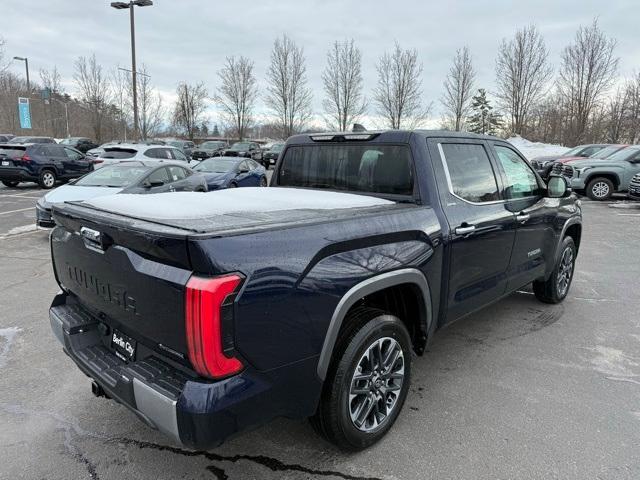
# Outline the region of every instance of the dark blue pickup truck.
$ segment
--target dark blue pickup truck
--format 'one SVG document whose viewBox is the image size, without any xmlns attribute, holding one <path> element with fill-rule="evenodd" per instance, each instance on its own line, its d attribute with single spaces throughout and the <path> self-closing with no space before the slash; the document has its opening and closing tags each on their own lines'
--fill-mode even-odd
<svg viewBox="0 0 640 480">
<path fill-rule="evenodd" d="M 344 450 L 363 449 L 380 439 L 396 421 L 409 390 L 413 354 L 422 355 L 436 330 L 529 284 L 540 301 L 553 304 L 565 299 L 571 283 L 582 230 L 580 205 L 562 177 L 552 176 L 546 185 L 513 145 L 493 137 L 438 131 L 384 131 L 291 136 L 278 160 L 270 188 L 245 188 L 206 193 L 171 193 L 148 196 L 117 195 L 52 207 L 57 225 L 50 236 L 55 276 L 61 288 L 50 309 L 50 323 L 66 353 L 91 380 L 94 394 L 118 400 L 153 428 L 158 428 L 189 448 L 204 449 L 218 445 L 228 436 L 276 417 L 309 418 L 317 431 Z"/>
</svg>

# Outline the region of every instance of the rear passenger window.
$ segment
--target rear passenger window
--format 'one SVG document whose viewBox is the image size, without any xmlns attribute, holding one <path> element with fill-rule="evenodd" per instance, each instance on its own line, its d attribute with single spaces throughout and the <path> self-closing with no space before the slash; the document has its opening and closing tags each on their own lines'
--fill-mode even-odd
<svg viewBox="0 0 640 480">
<path fill-rule="evenodd" d="M 532 170 L 520 156 L 510 149 L 506 147 L 496 145 L 495 148 L 498 159 L 504 171 L 506 179 L 505 191 L 508 198 L 513 199 L 522 198 L 540 195 L 541 191 L 536 177 Z"/>
<path fill-rule="evenodd" d="M 447 179 L 451 193 L 470 202 L 480 203 L 499 200 L 497 183 L 493 169 L 487 153 L 482 145 L 470 144 L 444 144 L 440 144 L 445 169 L 448 173 Z"/>
</svg>

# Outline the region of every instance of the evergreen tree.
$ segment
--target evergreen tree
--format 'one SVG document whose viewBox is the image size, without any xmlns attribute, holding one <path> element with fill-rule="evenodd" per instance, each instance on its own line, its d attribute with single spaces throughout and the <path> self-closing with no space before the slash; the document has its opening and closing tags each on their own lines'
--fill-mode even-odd
<svg viewBox="0 0 640 480">
<path fill-rule="evenodd" d="M 220 137 L 220 132 L 217 124 L 215 124 L 212 132 L 212 136 L 215 137 Z"/>
<path fill-rule="evenodd" d="M 478 94 L 472 98 L 471 108 L 472 112 L 468 119 L 468 128 L 469 132 L 492 135 L 496 135 L 498 130 L 502 127 L 503 123 L 501 115 L 493 111 L 493 108 L 486 96 L 486 89 L 478 89 Z"/>
</svg>

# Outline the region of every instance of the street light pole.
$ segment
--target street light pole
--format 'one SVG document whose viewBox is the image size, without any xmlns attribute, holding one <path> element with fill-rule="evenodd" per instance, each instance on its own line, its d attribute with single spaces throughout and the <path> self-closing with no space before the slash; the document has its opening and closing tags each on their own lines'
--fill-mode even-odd
<svg viewBox="0 0 640 480">
<path fill-rule="evenodd" d="M 14 56 L 14 60 L 24 61 L 25 62 L 26 74 L 27 92 L 28 90 L 29 94 L 31 93 L 30 86 L 29 70 L 28 63 L 28 58 L 24 57 L 22 57 Z"/>
<path fill-rule="evenodd" d="M 138 117 L 137 90 L 137 76 L 136 67 L 135 44 L 135 32 L 134 9 L 134 3 L 130 2 L 129 6 L 130 12 L 130 21 L 131 43 L 132 67 L 132 88 L 133 104 L 134 126 L 133 136 L 135 140 L 139 140 Z"/>
<path fill-rule="evenodd" d="M 137 76 L 136 65 L 135 42 L 135 20 L 134 9 L 136 5 L 141 7 L 154 5 L 152 0 L 132 0 L 127 3 L 125 2 L 111 2 L 111 7 L 118 9 L 129 9 L 130 15 L 131 50 L 132 62 L 132 93 L 134 121 L 134 126 L 133 135 L 135 140 L 138 140 L 139 134 L 139 122 L 137 98 Z"/>
</svg>

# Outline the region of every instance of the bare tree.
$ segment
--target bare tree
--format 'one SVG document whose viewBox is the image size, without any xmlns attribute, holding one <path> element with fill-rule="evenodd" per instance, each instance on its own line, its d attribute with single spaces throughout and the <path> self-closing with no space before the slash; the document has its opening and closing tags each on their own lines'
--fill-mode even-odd
<svg viewBox="0 0 640 480">
<path fill-rule="evenodd" d="M 282 130 L 282 135 L 285 139 L 298 131 L 303 129 L 305 124 L 311 116 L 312 93 L 307 84 L 305 59 L 303 48 L 297 46 L 288 36 L 284 35 L 275 40 L 271 55 L 271 60 L 267 72 L 267 82 L 266 105 L 273 111 L 276 122 Z"/>
<path fill-rule="evenodd" d="M 218 73 L 221 83 L 215 99 L 227 124 L 232 125 L 236 135 L 242 140 L 245 136 L 247 129 L 253 122 L 253 111 L 258 94 L 257 81 L 253 72 L 254 63 L 244 56 L 237 57 L 227 57 L 225 66 Z"/>
<path fill-rule="evenodd" d="M 381 56 L 377 65 L 378 83 L 373 93 L 373 99 L 376 105 L 378 113 L 389 127 L 393 129 L 408 128 L 415 128 L 426 118 L 429 108 L 423 108 L 422 101 L 422 91 L 421 82 L 422 66 L 418 61 L 417 50 L 402 50 L 397 42 L 392 53 L 386 52 Z"/>
<path fill-rule="evenodd" d="M 94 137 L 99 143 L 102 139 L 102 128 L 103 120 L 108 110 L 111 99 L 111 89 L 107 76 L 103 73 L 102 66 L 98 64 L 94 53 L 90 58 L 80 57 L 75 61 L 75 71 L 73 77 L 77 86 L 80 100 L 85 103 L 90 113 L 90 119 Z"/>
<path fill-rule="evenodd" d="M 625 133 L 625 122 L 627 114 L 628 100 L 626 89 L 618 88 L 614 95 L 610 97 L 605 109 L 606 127 L 606 140 L 611 143 L 619 143 L 622 139 Z"/>
<path fill-rule="evenodd" d="M 202 121 L 202 117 L 206 109 L 206 102 L 208 95 L 205 87 L 203 83 L 192 85 L 185 83 L 180 83 L 176 89 L 177 99 L 174 107 L 173 120 L 175 126 L 185 131 L 190 140 L 193 140 L 195 131 L 198 125 Z"/>
<path fill-rule="evenodd" d="M 590 116 L 612 84 L 617 71 L 619 60 L 614 55 L 616 40 L 607 38 L 600 29 L 596 19 L 590 26 L 581 26 L 576 34 L 574 43 L 565 47 L 561 55 L 561 67 L 558 80 L 558 90 L 567 103 L 569 110 L 570 122 L 569 144 L 577 144 L 582 140 L 587 128 Z"/>
<path fill-rule="evenodd" d="M 138 69 L 137 80 L 138 121 L 138 131 L 141 139 L 146 140 L 155 136 L 159 130 L 163 122 L 166 112 L 161 95 L 156 91 L 151 82 L 151 78 L 147 73 L 146 65 L 143 64 L 142 68 Z M 127 101 L 130 102 L 127 108 L 128 112 L 132 110 L 132 102 L 133 94 L 130 80 L 126 84 L 128 88 Z"/>
<path fill-rule="evenodd" d="M 62 93 L 61 88 L 61 76 L 57 69 L 57 66 L 54 66 L 52 70 L 49 70 L 42 68 L 39 70 L 39 74 L 43 89 L 49 89 L 52 95 L 58 94 L 58 95 Z"/>
<path fill-rule="evenodd" d="M 349 125 L 357 121 L 366 111 L 367 106 L 362 91 L 363 85 L 361 59 L 362 55 L 360 50 L 355 45 L 353 39 L 342 42 L 335 41 L 327 55 L 327 65 L 322 75 L 325 97 L 323 105 L 327 119 L 328 128 L 346 131 Z"/>
<path fill-rule="evenodd" d="M 445 109 L 445 114 L 449 117 L 451 125 L 455 131 L 459 131 L 463 128 L 463 123 L 469 112 L 472 95 L 473 86 L 476 74 L 472 62 L 472 58 L 468 47 L 466 46 L 462 49 L 457 51 L 455 57 L 444 84 L 445 91 L 441 99 L 441 102 Z"/>
<path fill-rule="evenodd" d="M 628 141 L 634 145 L 640 136 L 640 72 L 637 72 L 626 84 L 627 110 L 626 121 L 628 136 Z"/>
<path fill-rule="evenodd" d="M 126 141 L 128 130 L 132 123 L 131 113 L 132 101 L 130 97 L 131 93 L 131 75 L 127 72 L 123 71 L 116 67 L 111 73 L 111 81 L 113 92 L 113 101 L 117 111 L 117 122 L 119 125 L 118 131 L 123 132 L 118 134 L 119 137 Z"/>
<path fill-rule="evenodd" d="M 513 133 L 522 134 L 527 122 L 528 116 L 532 108 L 541 98 L 544 94 L 552 74 L 552 69 L 548 62 L 548 52 L 544 40 L 536 27 L 532 25 L 517 31 L 513 39 L 507 42 L 504 38 L 501 44 L 496 62 L 496 78 L 497 90 L 496 95 L 501 106 L 510 117 L 510 128 Z"/>
</svg>

